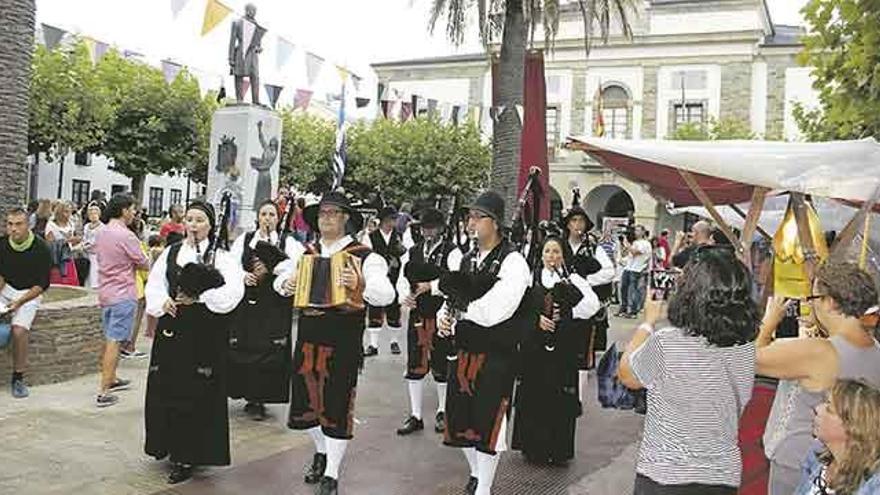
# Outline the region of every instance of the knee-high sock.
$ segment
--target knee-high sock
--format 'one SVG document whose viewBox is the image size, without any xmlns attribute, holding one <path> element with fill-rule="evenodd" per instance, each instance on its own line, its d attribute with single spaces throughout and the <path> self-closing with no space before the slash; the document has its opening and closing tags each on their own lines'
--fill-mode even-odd
<svg viewBox="0 0 880 495">
<path fill-rule="evenodd" d="M 339 469 L 348 444 L 348 440 L 343 440 L 326 437 L 327 449 L 327 464 L 324 475 L 338 480 L 339 476 Z"/>
<path fill-rule="evenodd" d="M 315 445 L 317 453 L 326 454 L 327 452 L 327 448 L 326 439 L 320 426 L 316 426 L 307 430 L 313 441 Z"/>
<path fill-rule="evenodd" d="M 445 413 L 446 403 L 447 383 L 436 383 L 438 398 L 438 407 L 437 411 Z"/>
<path fill-rule="evenodd" d="M 478 471 L 478 482 L 476 495 L 490 495 L 495 473 L 499 459 L 499 455 L 491 455 L 480 452 L 476 452 Z"/>
<path fill-rule="evenodd" d="M 370 344 L 373 347 L 378 348 L 379 344 L 379 336 L 381 331 L 381 327 L 372 327 L 368 329 Z"/>
<path fill-rule="evenodd" d="M 468 463 L 470 471 L 470 476 L 474 477 L 478 477 L 478 472 L 477 453 L 474 447 L 469 448 L 463 448 L 462 451 Z"/>
<path fill-rule="evenodd" d="M 402 330 L 401 327 L 389 327 L 391 326 L 387 327 L 389 332 L 389 338 L 391 343 L 398 343 L 399 341 L 399 336 Z"/>
<path fill-rule="evenodd" d="M 411 407 L 412 416 L 418 419 L 422 420 L 422 410 L 423 380 L 407 380 Z"/>
<path fill-rule="evenodd" d="M 588 384 L 588 370 L 579 370 L 578 374 L 579 378 L 579 399 L 582 403 L 584 402 L 585 394 Z"/>
</svg>

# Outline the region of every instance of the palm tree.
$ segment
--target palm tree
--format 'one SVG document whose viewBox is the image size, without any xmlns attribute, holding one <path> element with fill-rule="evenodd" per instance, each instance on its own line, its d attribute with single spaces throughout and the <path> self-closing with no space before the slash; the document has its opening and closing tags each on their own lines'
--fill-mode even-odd
<svg viewBox="0 0 880 495">
<path fill-rule="evenodd" d="M 0 211 L 4 211 L 9 207 L 22 205 L 25 198 L 27 181 L 28 90 L 34 39 L 35 0 L 11 0 L 5 2 L 0 15 L 0 65 L 3 69 L 0 73 L 0 99 L 3 103 L 3 110 L 0 114 L 0 182 L 3 186 L 0 190 Z"/>
<path fill-rule="evenodd" d="M 467 26 L 466 19 L 470 9 L 476 7 L 480 38 L 488 54 L 490 42 L 501 32 L 500 58 L 498 73 L 498 104 L 510 109 L 523 102 L 523 80 L 526 45 L 534 42 L 534 34 L 539 24 L 543 26 L 545 45 L 552 50 L 559 24 L 561 0 L 459 0 L 432 0 L 429 23 L 429 28 L 432 33 L 441 17 L 446 17 L 446 34 L 450 41 L 457 46 L 463 43 Z M 517 113 L 504 111 L 494 126 L 493 139 L 493 154 L 490 185 L 504 197 L 507 205 L 514 205 L 519 168 L 521 133 Z M 576 0 L 584 23 L 584 47 L 587 58 L 595 36 L 593 28 L 598 27 L 598 38 L 607 42 L 613 17 L 618 19 L 625 37 L 631 38 L 630 14 L 635 13 L 639 0 Z"/>
</svg>

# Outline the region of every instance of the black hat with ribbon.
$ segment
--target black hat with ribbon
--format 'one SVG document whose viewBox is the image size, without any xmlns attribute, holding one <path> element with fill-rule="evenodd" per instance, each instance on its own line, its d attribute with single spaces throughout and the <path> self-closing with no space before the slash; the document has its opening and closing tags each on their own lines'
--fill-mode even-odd
<svg viewBox="0 0 880 495">
<path fill-rule="evenodd" d="M 494 219 L 496 223 L 501 227 L 504 223 L 504 217 L 505 207 L 504 200 L 498 192 L 490 191 L 485 191 L 471 204 L 465 207 L 468 209 L 480 211 Z"/>
<path fill-rule="evenodd" d="M 414 223 L 424 229 L 429 229 L 441 227 L 446 225 L 445 215 L 437 208 L 430 207 L 422 210 L 418 213 L 418 218 Z"/>
<path fill-rule="evenodd" d="M 363 218 L 362 214 L 352 207 L 351 202 L 347 196 L 340 191 L 333 191 L 324 194 L 318 203 L 307 206 L 303 211 L 303 217 L 307 224 L 311 227 L 313 231 L 318 232 L 318 212 L 322 206 L 334 206 L 342 210 L 349 215 L 349 223 L 346 230 L 352 232 L 356 232 L 361 230 L 363 226 Z"/>
</svg>

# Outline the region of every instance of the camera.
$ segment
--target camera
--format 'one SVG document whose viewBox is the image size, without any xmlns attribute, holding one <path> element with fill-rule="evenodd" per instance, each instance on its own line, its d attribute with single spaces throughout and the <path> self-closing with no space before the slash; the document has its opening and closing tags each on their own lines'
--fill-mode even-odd
<svg viewBox="0 0 880 495">
<path fill-rule="evenodd" d="M 651 293 L 653 299 L 666 301 L 674 289 L 679 272 L 670 270 L 651 270 L 649 273 L 649 286 Z"/>
</svg>

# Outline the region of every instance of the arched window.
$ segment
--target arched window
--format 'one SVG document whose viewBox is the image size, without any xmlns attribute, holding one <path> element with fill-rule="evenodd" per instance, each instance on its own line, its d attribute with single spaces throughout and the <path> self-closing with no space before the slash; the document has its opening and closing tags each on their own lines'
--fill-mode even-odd
<svg viewBox="0 0 880 495">
<path fill-rule="evenodd" d="M 626 90 L 622 87 L 618 85 L 610 85 L 602 90 L 602 102 L 603 120 L 605 131 L 605 136 L 613 138 L 625 139 L 631 137 L 630 132 L 630 99 Z"/>
</svg>

